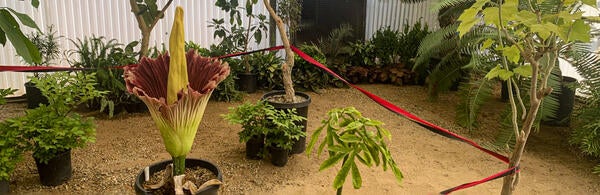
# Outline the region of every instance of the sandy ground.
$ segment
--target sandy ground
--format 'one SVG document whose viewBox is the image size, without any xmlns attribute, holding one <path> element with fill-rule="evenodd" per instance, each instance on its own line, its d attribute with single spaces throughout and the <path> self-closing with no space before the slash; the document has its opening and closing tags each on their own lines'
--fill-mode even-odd
<svg viewBox="0 0 600 195">
<path fill-rule="evenodd" d="M 370 168 L 362 167 L 363 187 L 357 190 L 353 189 L 349 177 L 344 188 L 345 194 L 436 194 L 443 190 L 463 183 L 481 179 L 506 168 L 504 163 L 466 144 L 437 135 L 379 106 L 363 95 L 353 89 L 325 89 L 320 94 L 310 93 L 312 102 L 309 108 L 308 135 L 318 126 L 328 110 L 337 107 L 354 106 L 367 117 L 383 121 L 385 126 L 392 134 L 390 149 L 405 177 L 399 185 L 390 171 L 384 173 L 380 167 Z M 35 165 L 30 154 L 25 154 L 25 161 L 19 164 L 11 180 L 11 191 L 18 193 L 43 192 L 62 194 L 97 193 L 120 194 L 134 194 L 132 184 L 135 176 L 142 168 L 154 162 L 170 158 L 163 148 L 159 133 L 149 114 L 122 114 L 113 119 L 97 118 L 97 142 L 73 151 L 74 177 L 65 184 L 55 187 L 44 187 L 39 183 Z M 244 156 L 244 144 L 238 142 L 237 133 L 241 126 L 230 125 L 220 117 L 230 107 L 241 103 L 210 102 L 189 157 L 203 158 L 216 163 L 222 171 L 225 184 L 222 189 L 223 194 L 335 194 L 331 184 L 339 167 L 319 172 L 318 168 L 325 156 L 293 155 L 285 167 L 275 167 L 267 160 L 247 160 Z M 521 179 L 515 194 L 600 194 L 600 176 L 590 173 L 595 162 L 576 155 L 566 141 L 569 128 L 543 127 L 540 132 L 532 135 L 523 158 Z M 498 127 L 497 117 L 501 103 L 496 100 L 489 102 L 482 114 L 482 123 L 479 129 L 469 132 L 454 123 L 454 105 L 459 101 L 455 93 L 443 94 L 437 102 L 428 102 L 425 88 L 417 86 L 360 85 L 366 89 L 425 119 L 486 145 L 490 141 Z M 499 179 L 453 194 L 499 194 L 503 180 Z M 24 110 L 25 104 L 9 104 L 0 115 L 0 119 L 19 114 Z M 253 102 L 260 98 L 262 92 L 247 95 L 245 101 Z"/>
</svg>

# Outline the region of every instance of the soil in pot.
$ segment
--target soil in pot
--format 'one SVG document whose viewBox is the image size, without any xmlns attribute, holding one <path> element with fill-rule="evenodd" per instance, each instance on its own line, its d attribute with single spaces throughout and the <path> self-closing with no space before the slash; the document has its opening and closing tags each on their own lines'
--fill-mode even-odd
<svg viewBox="0 0 600 195">
<path fill-rule="evenodd" d="M 57 155 L 46 163 L 42 163 L 37 159 L 34 158 L 37 168 L 41 184 L 47 186 L 57 186 L 63 184 L 71 178 L 72 174 L 71 155 L 71 150 L 64 152 Z"/>
<path fill-rule="evenodd" d="M 186 161 L 186 166 L 184 182 L 187 181 L 192 181 L 198 188 L 207 181 L 214 179 L 218 179 L 222 181 L 222 176 L 220 170 L 213 164 L 207 161 L 196 159 L 188 159 Z M 165 172 L 165 167 L 173 161 L 171 160 L 167 160 L 151 165 L 150 168 L 150 180 L 146 182 L 144 180 L 144 171 L 142 170 L 137 176 L 135 186 L 136 194 L 174 194 L 174 190 L 172 185 L 166 185 L 161 188 L 154 190 L 148 190 L 143 187 L 144 184 L 150 184 L 150 185 L 159 183 L 164 178 Z M 195 194 L 206 195 L 214 195 L 218 194 L 219 186 L 214 186 L 198 192 Z M 183 190 L 187 194 L 191 194 L 188 190 Z"/>
<path fill-rule="evenodd" d="M 28 109 L 33 109 L 39 107 L 39 103 L 40 104 L 48 105 L 48 99 L 44 96 L 40 90 L 35 84 L 31 82 L 26 82 L 25 85 L 26 92 L 27 106 Z"/>
<path fill-rule="evenodd" d="M 276 147 L 269 147 L 271 158 L 271 163 L 276 166 L 281 167 L 285 166 L 287 164 L 289 155 L 289 151 L 282 148 Z"/>
<path fill-rule="evenodd" d="M 9 184 L 10 184 L 8 180 L 0 180 L 0 195 L 9 194 L 10 188 L 9 189 Z"/>
<path fill-rule="evenodd" d="M 282 103 L 284 100 L 285 91 L 273 91 L 267 93 L 263 95 L 262 99 L 267 101 L 270 104 L 277 109 L 286 109 L 295 108 L 298 114 L 299 115 L 308 118 L 308 108 L 311 100 L 309 95 L 301 92 L 296 92 L 296 103 Z M 294 143 L 292 150 L 289 152 L 292 154 L 298 154 L 304 152 L 306 147 L 306 137 L 303 137 Z M 303 126 L 302 130 L 306 133 L 307 120 L 303 120 L 298 124 Z"/>
<path fill-rule="evenodd" d="M 238 73 L 238 78 L 236 81 L 237 87 L 238 85 L 238 90 L 249 93 L 253 93 L 256 92 L 257 88 L 257 75 L 253 73 Z"/>
<path fill-rule="evenodd" d="M 264 146 L 264 135 L 260 135 L 262 136 L 254 136 L 249 140 L 246 143 L 246 156 L 248 159 L 257 160 L 262 159 L 262 154 Z"/>
</svg>

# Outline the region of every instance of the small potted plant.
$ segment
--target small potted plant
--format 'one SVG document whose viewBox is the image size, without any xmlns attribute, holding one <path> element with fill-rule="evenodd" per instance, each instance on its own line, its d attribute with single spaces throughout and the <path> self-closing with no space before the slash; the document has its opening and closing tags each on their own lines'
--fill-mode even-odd
<svg viewBox="0 0 600 195">
<path fill-rule="evenodd" d="M 218 191 L 222 178 L 220 171 L 213 163 L 199 159 L 185 158 L 190 151 L 211 94 L 220 82 L 224 80 L 229 74 L 229 66 L 217 59 L 199 56 L 194 50 L 189 50 L 186 55 L 185 48 L 183 21 L 183 9 L 177 6 L 169 43 L 169 52 L 161 55 L 154 59 L 143 57 L 139 63 L 125 68 L 125 81 L 128 91 L 136 96 L 145 103 L 161 134 L 166 150 L 171 156 L 171 160 L 160 162 L 146 168 L 139 173 L 135 182 L 136 193 L 141 194 L 159 193 L 155 190 L 174 190 L 176 194 L 183 194 L 186 187 L 192 194 L 214 194 Z M 202 181 L 193 182 L 189 179 L 197 176 L 190 173 L 191 168 L 206 168 L 216 176 L 206 183 Z M 155 184 L 148 182 L 150 175 L 160 177 L 156 173 L 165 169 L 165 178 L 162 182 Z M 184 183 L 184 178 L 189 181 Z"/>
<path fill-rule="evenodd" d="M 306 132 L 302 130 L 303 128 L 301 122 L 307 119 L 297 114 L 296 109 L 276 109 L 270 106 L 271 110 L 267 114 L 267 119 L 269 120 L 269 124 L 265 138 L 265 145 L 271 157 L 272 164 L 276 166 L 283 166 L 287 163 L 288 157 L 294 146 L 299 140 L 306 137 Z"/>
<path fill-rule="evenodd" d="M 328 113 L 328 119 L 322 121 L 322 125 L 313 133 L 307 149 L 307 155 L 310 155 L 324 129 L 326 134 L 324 140 L 319 145 L 317 151 L 317 155 L 321 155 L 326 145 L 329 158 L 320 165 L 319 171 L 330 168 L 341 162 L 341 168 L 334 179 L 333 186 L 337 191 L 338 195 L 342 193 L 342 188 L 348 174 L 351 172 L 353 187 L 358 190 L 362 185 L 362 181 L 356 160 L 361 163 L 369 167 L 382 165 L 384 171 L 390 168 L 399 183 L 403 178 L 402 173 L 398 167 L 385 143 L 384 138 L 392 139 L 390 133 L 382 127 L 383 123 L 379 121 L 363 117 L 361 113 L 353 107 L 331 109 Z"/>
<path fill-rule="evenodd" d="M 64 72 L 58 72 L 60 73 L 48 74 L 41 78 L 32 77 L 31 80 L 41 91 L 44 96 L 48 99 L 49 105 L 41 105 L 37 108 L 26 111 L 25 116 L 14 119 L 13 124 L 24 137 L 29 140 L 38 171 L 41 183 L 48 186 L 54 186 L 62 184 L 70 178 L 72 173 L 71 160 L 71 150 L 75 148 L 84 147 L 87 143 L 95 141 L 95 125 L 92 118 L 85 118 L 72 111 L 75 107 L 88 100 L 101 96 L 104 92 L 97 91 L 94 87 L 95 83 L 95 79 L 94 75 L 72 74 Z"/>
<path fill-rule="evenodd" d="M 268 126 L 269 122 L 267 116 L 275 110 L 271 105 L 267 104 L 263 101 L 259 101 L 255 104 L 245 103 L 236 107 L 230 107 L 228 114 L 222 116 L 232 124 L 242 124 L 242 130 L 238 133 L 240 142 L 246 144 L 246 158 L 255 160 L 262 159 L 263 155 L 264 143 L 265 136 L 268 130 Z"/>
<path fill-rule="evenodd" d="M 24 61 L 31 66 L 48 66 L 53 63 L 53 61 L 59 57 L 60 53 L 60 45 L 58 44 L 58 40 L 60 37 L 55 36 L 56 32 L 53 26 L 48 26 L 47 32 L 45 33 L 38 31 L 33 32 L 27 36 L 40 52 L 41 60 L 40 62 L 30 62 Z M 27 96 L 26 97 L 28 104 L 27 108 L 31 109 L 35 108 L 39 106 L 39 104 L 43 104 L 47 105 L 48 101 L 43 95 L 39 89 L 31 82 L 26 82 L 25 87 Z M 34 73 L 34 77 L 39 78 L 43 76 L 39 73 Z"/>
</svg>

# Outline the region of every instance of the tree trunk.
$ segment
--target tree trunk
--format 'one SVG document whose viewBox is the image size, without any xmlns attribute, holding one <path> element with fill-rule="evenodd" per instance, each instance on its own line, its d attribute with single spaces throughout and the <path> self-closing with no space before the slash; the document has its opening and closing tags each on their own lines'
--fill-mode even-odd
<svg viewBox="0 0 600 195">
<path fill-rule="evenodd" d="M 270 15 L 275 21 L 278 29 L 285 49 L 286 57 L 286 61 L 282 65 L 282 76 L 285 92 L 285 98 L 284 98 L 286 102 L 295 102 L 295 93 L 291 76 L 294 63 L 294 55 L 291 49 L 289 40 L 286 31 L 284 24 L 281 18 L 276 14 L 274 10 L 271 6 L 269 0 L 263 0 L 264 4 L 268 10 Z"/>
</svg>

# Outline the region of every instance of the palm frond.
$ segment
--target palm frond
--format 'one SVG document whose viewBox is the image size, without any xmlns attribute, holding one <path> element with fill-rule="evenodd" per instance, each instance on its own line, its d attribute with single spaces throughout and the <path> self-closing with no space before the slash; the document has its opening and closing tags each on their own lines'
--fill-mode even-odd
<svg viewBox="0 0 600 195">
<path fill-rule="evenodd" d="M 499 131 L 495 138 L 495 140 L 494 145 L 499 148 L 508 149 L 510 149 L 509 150 L 513 148 L 515 144 L 515 138 L 512 121 L 512 112 L 510 106 L 507 104 L 506 108 L 502 112 L 500 116 L 501 120 L 500 121 L 501 126 Z M 519 116 L 521 112 L 519 106 L 518 108 L 519 112 L 518 111 Z"/>
<path fill-rule="evenodd" d="M 444 13 L 440 13 L 440 15 L 447 15 L 454 12 L 457 12 L 457 10 L 461 10 L 459 14 L 463 12 L 461 11 L 471 6 L 475 1 L 476 0 L 441 0 L 438 2 L 433 4 L 430 8 L 433 11 L 438 11 L 438 12 L 444 8 L 450 8 L 446 10 L 445 9 Z"/>
<path fill-rule="evenodd" d="M 559 97 L 562 92 L 562 74 L 559 68 L 554 68 L 548 80 L 548 87 L 551 87 L 553 89 L 552 93 L 544 98 L 541 103 L 538 114 L 537 120 L 545 121 L 560 122 L 557 120 L 562 120 L 564 119 L 559 119 L 557 115 L 560 107 Z M 535 129 L 538 130 L 538 128 Z"/>
<path fill-rule="evenodd" d="M 449 43 L 457 41 L 456 39 L 448 40 L 448 38 L 454 37 L 458 38 L 455 36 L 458 25 L 452 25 L 445 27 L 439 29 L 430 33 L 422 40 L 418 50 L 417 56 L 415 60 L 415 64 L 413 67 L 413 71 L 419 68 L 423 68 L 422 66 L 428 65 L 429 60 L 436 55 L 441 51 L 446 51 L 451 48 Z"/>
<path fill-rule="evenodd" d="M 471 82 L 466 83 L 462 84 L 459 88 L 459 94 L 461 98 L 461 102 L 457 105 L 456 112 L 456 121 L 458 124 L 471 130 L 472 128 L 477 126 L 477 120 L 478 114 L 482 104 L 488 101 L 492 95 L 493 87 L 492 83 L 487 79 L 471 79 Z"/>
</svg>

